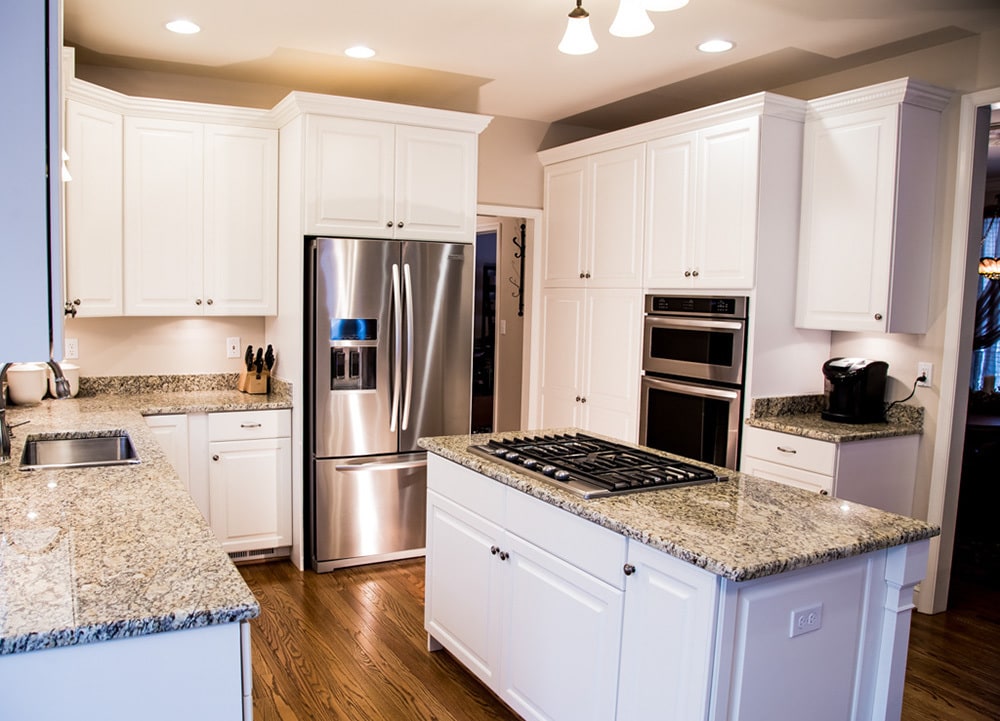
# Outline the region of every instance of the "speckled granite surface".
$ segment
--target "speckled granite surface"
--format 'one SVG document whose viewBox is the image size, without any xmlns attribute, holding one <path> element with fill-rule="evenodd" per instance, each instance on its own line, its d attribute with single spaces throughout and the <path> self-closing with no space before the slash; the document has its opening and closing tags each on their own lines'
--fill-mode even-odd
<svg viewBox="0 0 1000 721">
<path fill-rule="evenodd" d="M 731 580 L 745 581 L 937 536 L 940 530 L 931 524 L 719 468 L 733 477 L 726 482 L 629 494 L 617 497 L 582 500 L 572 494 L 467 452 L 468 445 L 483 442 L 492 436 L 483 434 L 425 438 L 418 442 L 423 448 L 590 521 Z M 544 432 L 572 432 L 576 429 L 557 429 Z M 492 437 L 510 437 L 516 433 L 500 433 Z"/>
<path fill-rule="evenodd" d="M 887 423 L 848 424 L 824 420 L 819 414 L 825 406 L 824 395 L 782 397 L 753 399 L 750 416 L 746 421 L 746 425 L 836 443 L 908 435 L 923 434 L 924 408 L 902 404 L 892 406 L 887 413 Z"/>
<path fill-rule="evenodd" d="M 123 394 L 46 401 L 34 406 L 8 406 L 8 421 L 13 424 L 27 420 L 31 423 L 14 429 L 11 462 L 0 467 L 0 655 L 239 621 L 258 616 L 258 604 L 175 474 L 143 419 L 143 414 L 201 412 L 289 407 L 288 401 L 274 396 L 252 396 L 233 390 L 198 390 L 187 392 Z M 26 438 L 32 435 L 70 430 L 81 433 L 112 429 L 128 430 L 141 460 L 139 465 L 23 472 L 16 468 Z"/>
</svg>

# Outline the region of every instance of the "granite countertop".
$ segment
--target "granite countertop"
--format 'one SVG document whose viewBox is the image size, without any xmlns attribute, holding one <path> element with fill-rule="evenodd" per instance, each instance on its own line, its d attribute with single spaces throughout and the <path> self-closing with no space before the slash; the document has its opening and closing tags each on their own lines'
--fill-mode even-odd
<svg viewBox="0 0 1000 721">
<path fill-rule="evenodd" d="M 260 614 L 257 602 L 179 480 L 144 421 L 143 415 L 291 407 L 285 393 L 252 396 L 233 390 L 208 390 L 125 393 L 46 401 L 34 406 L 7 406 L 10 424 L 31 423 L 14 429 L 11 462 L 0 466 L 0 655 L 248 620 Z M 21 471 L 17 468 L 25 439 L 35 434 L 71 431 L 77 434 L 120 428 L 129 432 L 141 461 L 138 465 L 53 470 Z"/>
<path fill-rule="evenodd" d="M 883 423 L 848 424 L 825 420 L 820 415 L 825 405 L 824 395 L 797 396 L 753 399 L 750 416 L 746 421 L 746 425 L 754 427 L 837 443 L 922 434 L 923 430 L 924 408 L 901 404 L 890 407 L 886 414 L 887 420 Z"/>
<path fill-rule="evenodd" d="M 744 581 L 938 536 L 940 529 L 928 523 L 724 469 L 717 471 L 731 476 L 729 481 L 585 500 L 542 481 L 470 453 L 467 446 L 495 438 L 510 437 L 524 433 L 574 433 L 580 429 L 552 429 L 541 431 L 420 438 L 420 447 L 611 530 L 731 580 Z"/>
</svg>

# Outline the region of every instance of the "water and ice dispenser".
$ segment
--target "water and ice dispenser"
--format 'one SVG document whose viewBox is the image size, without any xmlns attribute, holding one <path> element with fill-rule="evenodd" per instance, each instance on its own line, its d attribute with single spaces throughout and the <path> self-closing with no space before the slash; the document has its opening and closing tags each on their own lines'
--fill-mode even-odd
<svg viewBox="0 0 1000 721">
<path fill-rule="evenodd" d="M 376 389 L 377 319 L 335 319 L 331 320 L 330 343 L 330 390 L 335 391 L 371 390 Z"/>
</svg>

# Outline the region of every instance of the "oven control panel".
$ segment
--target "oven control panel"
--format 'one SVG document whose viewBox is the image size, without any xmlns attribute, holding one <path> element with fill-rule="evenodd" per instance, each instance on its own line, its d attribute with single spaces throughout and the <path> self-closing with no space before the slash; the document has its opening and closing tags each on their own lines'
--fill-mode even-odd
<svg viewBox="0 0 1000 721">
<path fill-rule="evenodd" d="M 681 315 L 714 317 L 747 318 L 747 297 L 719 296 L 684 296 L 651 294 L 646 296 L 645 309 L 647 313 L 662 315 Z"/>
</svg>

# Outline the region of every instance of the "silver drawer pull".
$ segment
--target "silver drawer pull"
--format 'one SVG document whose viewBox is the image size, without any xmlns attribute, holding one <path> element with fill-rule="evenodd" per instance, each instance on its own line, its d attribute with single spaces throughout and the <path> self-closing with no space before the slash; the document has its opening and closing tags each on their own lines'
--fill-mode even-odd
<svg viewBox="0 0 1000 721">
<path fill-rule="evenodd" d="M 797 450 L 793 448 L 784 446 L 776 446 L 777 450 L 783 453 L 790 454 L 796 454 Z"/>
<path fill-rule="evenodd" d="M 259 423 L 241 423 L 241 428 L 249 429 L 254 428 L 259 428 L 263 425 L 262 424 L 258 422 Z"/>
</svg>

